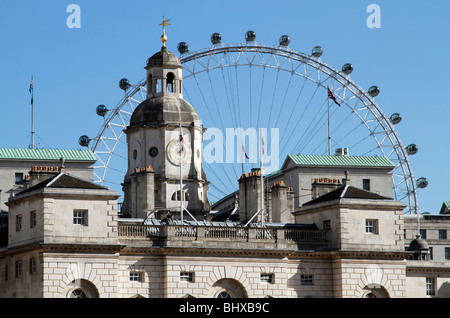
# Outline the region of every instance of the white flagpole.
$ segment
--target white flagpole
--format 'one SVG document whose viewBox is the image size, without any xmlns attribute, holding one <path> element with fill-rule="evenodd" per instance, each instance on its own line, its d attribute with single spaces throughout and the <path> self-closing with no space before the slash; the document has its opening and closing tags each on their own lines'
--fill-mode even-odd
<svg viewBox="0 0 450 318">
<path fill-rule="evenodd" d="M 328 97 L 327 96 L 328 106 L 328 147 L 330 157 L 331 155 L 331 140 L 330 123 L 330 109 L 329 102 L 330 98 Z"/>
<path fill-rule="evenodd" d="M 261 146 L 260 153 L 260 162 L 261 166 L 260 168 L 261 186 L 261 190 L 260 188 L 261 194 L 261 217 L 262 227 L 264 227 L 264 188 L 263 169 L 263 160 L 264 148 L 264 144 L 262 132 L 262 128 L 260 128 L 260 148 Z"/>
<path fill-rule="evenodd" d="M 183 218 L 183 196 L 182 187 L 183 189 L 182 182 L 182 153 L 183 149 L 182 140 L 182 131 L 181 122 L 180 125 L 180 135 L 179 139 L 180 145 L 180 209 L 181 221 L 181 225 L 185 224 L 184 223 Z"/>
</svg>

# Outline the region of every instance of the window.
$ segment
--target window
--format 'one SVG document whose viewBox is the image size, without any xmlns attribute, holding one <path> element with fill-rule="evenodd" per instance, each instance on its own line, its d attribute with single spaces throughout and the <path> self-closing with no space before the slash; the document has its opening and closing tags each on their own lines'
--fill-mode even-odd
<svg viewBox="0 0 450 318">
<path fill-rule="evenodd" d="M 73 213 L 73 224 L 77 224 L 87 226 L 87 219 L 88 211 L 84 210 L 74 210 Z"/>
<path fill-rule="evenodd" d="M 260 282 L 263 283 L 269 283 L 269 284 L 273 283 L 273 274 L 269 274 L 263 273 L 260 275 Z"/>
<path fill-rule="evenodd" d="M 31 213 L 30 211 L 30 228 L 32 228 L 36 227 L 36 211 L 32 211 Z"/>
<path fill-rule="evenodd" d="M 21 185 L 23 184 L 24 174 L 22 173 L 15 173 L 15 184 L 17 185 Z"/>
<path fill-rule="evenodd" d="M 174 74 L 170 72 L 167 75 L 167 92 L 171 93 L 174 92 Z"/>
<path fill-rule="evenodd" d="M 331 228 L 331 222 L 330 220 L 326 220 L 324 221 L 323 222 L 323 230 L 330 230 Z"/>
<path fill-rule="evenodd" d="M 15 274 L 16 278 L 20 278 L 22 274 L 22 263 L 21 261 L 17 261 L 15 264 Z"/>
<path fill-rule="evenodd" d="M 193 273 L 191 272 L 180 272 L 180 281 L 189 282 L 193 282 Z"/>
<path fill-rule="evenodd" d="M 313 285 L 313 275 L 301 275 L 301 285 Z"/>
<path fill-rule="evenodd" d="M 367 191 L 370 191 L 370 179 L 363 179 L 362 181 L 363 189 Z"/>
<path fill-rule="evenodd" d="M 450 260 L 450 247 L 445 247 L 445 258 L 446 260 Z"/>
<path fill-rule="evenodd" d="M 5 265 L 5 273 L 4 280 L 7 281 L 8 281 L 8 265 Z"/>
<path fill-rule="evenodd" d="M 16 232 L 18 232 L 22 230 L 22 215 L 17 215 L 16 218 Z"/>
<path fill-rule="evenodd" d="M 75 290 L 71 293 L 70 299 L 71 298 L 88 298 L 86 293 L 81 289 L 77 289 Z"/>
<path fill-rule="evenodd" d="M 427 277 L 426 280 L 426 295 L 429 296 L 435 296 L 436 294 L 436 278 L 432 277 L 432 278 Z"/>
<path fill-rule="evenodd" d="M 34 259 L 30 259 L 30 274 L 36 274 L 36 267 L 37 269 L 36 263 L 37 265 L 36 259 L 32 258 Z"/>
<path fill-rule="evenodd" d="M 367 219 L 366 222 L 366 233 L 378 234 L 378 220 L 372 219 Z"/>
<path fill-rule="evenodd" d="M 427 233 L 426 229 L 420 229 L 420 234 L 423 239 L 426 239 L 427 237 Z"/>
<path fill-rule="evenodd" d="M 180 201 L 180 191 L 178 190 L 179 191 L 174 192 L 172 196 L 172 200 L 175 201 Z M 187 192 L 183 191 L 183 201 L 185 202 L 189 201 L 189 196 Z"/>
<path fill-rule="evenodd" d="M 144 282 L 143 281 L 143 272 L 130 272 L 130 276 L 129 277 L 130 281 Z"/>
<path fill-rule="evenodd" d="M 447 230 L 439 230 L 439 239 L 446 240 L 447 238 Z"/>
<path fill-rule="evenodd" d="M 233 298 L 231 294 L 227 291 L 221 291 L 217 296 L 217 298 Z"/>
</svg>

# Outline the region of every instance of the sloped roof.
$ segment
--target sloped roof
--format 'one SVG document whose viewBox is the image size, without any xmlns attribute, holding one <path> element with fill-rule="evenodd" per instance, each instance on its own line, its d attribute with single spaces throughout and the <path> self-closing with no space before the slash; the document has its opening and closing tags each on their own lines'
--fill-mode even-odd
<svg viewBox="0 0 450 318">
<path fill-rule="evenodd" d="M 445 214 L 450 212 L 450 201 L 444 201 L 441 208 L 440 212 L 441 214 Z"/>
<path fill-rule="evenodd" d="M 62 188 L 83 189 L 100 189 L 107 190 L 108 188 L 99 185 L 70 175 L 63 173 L 59 174 L 18 193 L 17 195 L 33 191 L 38 189 L 47 188 Z"/>
<path fill-rule="evenodd" d="M 359 199 L 382 200 L 394 200 L 391 198 L 382 196 L 373 192 L 368 191 L 349 185 L 345 185 L 317 198 L 307 202 L 303 204 L 304 206 L 313 204 L 321 202 L 331 201 L 332 200 L 344 198 L 351 199 Z"/>
<path fill-rule="evenodd" d="M 67 161 L 97 161 L 95 154 L 91 150 L 87 149 L 80 150 L 46 149 L 30 149 L 8 148 L 0 148 L 0 159 L 11 159 L 34 160 L 58 160 L 62 157 Z"/>
<path fill-rule="evenodd" d="M 385 157 L 371 156 L 341 156 L 331 155 L 333 156 L 325 155 L 291 155 L 287 156 L 297 165 L 314 166 L 347 166 L 370 167 L 390 167 L 394 168 L 396 166 L 389 159 Z"/>
</svg>

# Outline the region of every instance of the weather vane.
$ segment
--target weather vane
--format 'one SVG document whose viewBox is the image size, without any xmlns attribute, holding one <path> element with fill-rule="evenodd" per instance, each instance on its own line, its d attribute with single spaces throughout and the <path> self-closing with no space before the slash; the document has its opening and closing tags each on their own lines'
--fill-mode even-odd
<svg viewBox="0 0 450 318">
<path fill-rule="evenodd" d="M 165 44 L 167 40 L 167 37 L 165 33 L 165 27 L 171 25 L 170 22 L 169 24 L 170 19 L 166 20 L 164 20 L 164 15 L 163 18 L 163 22 L 159 25 L 163 27 L 163 35 L 161 36 L 161 40 L 163 43 L 164 48 L 166 46 Z"/>
</svg>

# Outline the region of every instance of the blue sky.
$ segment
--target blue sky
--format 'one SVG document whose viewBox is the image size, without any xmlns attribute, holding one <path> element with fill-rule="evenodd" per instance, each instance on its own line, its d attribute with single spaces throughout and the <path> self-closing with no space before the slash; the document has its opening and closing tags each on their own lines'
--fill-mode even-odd
<svg viewBox="0 0 450 318">
<path fill-rule="evenodd" d="M 405 145 L 416 143 L 420 150 L 411 160 L 416 177 L 427 177 L 430 183 L 426 189 L 420 190 L 420 207 L 422 212 L 438 213 L 443 201 L 450 200 L 450 141 L 448 95 L 450 64 L 449 60 L 450 44 L 448 17 L 450 13 L 450 2 L 445 0 L 423 1 L 365 1 L 357 0 L 335 1 L 329 0 L 307 1 L 296 0 L 262 1 L 152 1 L 134 0 L 124 1 L 46 0 L 38 1 L 22 0 L 10 1 L 2 0 L 0 4 L 1 70 L 0 83 L 1 103 L 0 129 L 2 134 L 0 147 L 25 148 L 30 144 L 30 99 L 28 88 L 31 76 L 35 78 L 35 127 L 38 146 L 44 148 L 79 148 L 78 137 L 84 134 L 95 136 L 103 122 L 94 112 L 97 104 L 116 105 L 124 95 L 116 83 L 125 76 L 134 84 L 145 77 L 144 62 L 161 47 L 159 24 L 163 15 L 171 19 L 172 25 L 167 29 L 169 50 L 177 54 L 177 43 L 186 41 L 192 51 L 209 47 L 211 33 L 220 32 L 224 43 L 243 43 L 245 31 L 254 30 L 260 43 L 276 45 L 281 35 L 288 34 L 291 39 L 290 47 L 298 51 L 309 53 L 312 47 L 320 44 L 325 50 L 322 60 L 338 69 L 345 63 L 350 62 L 356 67 L 351 79 L 365 89 L 376 83 L 382 90 L 376 101 L 386 114 L 401 112 L 403 122 L 395 127 Z M 381 29 L 371 29 L 366 26 L 367 6 L 372 3 L 379 5 L 381 12 Z M 66 11 L 71 2 L 81 7 L 81 29 L 69 29 L 65 23 L 69 15 Z"/>
</svg>

